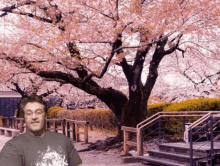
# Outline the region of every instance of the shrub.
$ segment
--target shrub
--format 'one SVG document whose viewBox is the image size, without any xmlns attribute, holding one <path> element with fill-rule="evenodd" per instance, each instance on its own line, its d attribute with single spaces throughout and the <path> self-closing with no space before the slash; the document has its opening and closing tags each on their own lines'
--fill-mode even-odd
<svg viewBox="0 0 220 166">
<path fill-rule="evenodd" d="M 67 110 L 61 107 L 53 106 L 55 107 L 51 107 L 48 109 L 47 116 L 48 119 L 57 119 L 58 117 L 58 115 L 57 115 L 59 111 Z"/>
<path fill-rule="evenodd" d="M 207 99 L 201 98 L 199 99 L 191 99 L 179 102 L 174 103 L 163 109 L 163 111 L 170 111 L 168 112 L 177 111 L 210 111 L 219 110 L 220 106 L 220 99 L 211 98 Z M 169 128 L 170 131 L 174 131 L 176 130 L 175 127 L 179 128 L 177 130 L 180 134 L 182 130 L 181 130 L 183 126 L 182 125 L 182 118 L 173 117 L 166 118 L 166 120 L 168 120 L 165 125 L 166 128 Z M 186 123 L 192 123 L 195 121 L 195 117 L 186 117 Z M 196 117 L 197 120 L 200 117 Z M 179 119 L 179 121 L 175 121 L 173 120 L 178 120 Z"/>
<path fill-rule="evenodd" d="M 220 99 L 210 98 L 208 99 L 200 98 L 198 99 L 191 99 L 179 102 L 173 103 L 166 103 L 148 105 L 148 116 L 151 116 L 157 113 L 158 112 L 166 111 L 169 112 L 176 111 L 174 112 L 183 111 L 208 111 L 219 110 L 220 108 Z M 167 121 L 162 123 L 162 127 L 168 129 L 168 131 L 173 132 L 177 132 L 181 133 L 183 127 L 182 124 L 182 117 L 167 117 L 162 119 Z M 188 123 L 190 122 L 191 123 L 195 121 L 195 117 L 187 117 L 185 122 Z M 196 117 L 197 119 L 200 117 Z M 174 121 L 177 120 L 179 121 Z"/>
<path fill-rule="evenodd" d="M 199 99 L 191 99 L 180 102 L 177 102 L 172 104 L 164 109 L 164 111 L 204 111 L 219 110 L 220 106 L 220 99 L 211 98 L 207 99 L 201 98 Z"/>
<path fill-rule="evenodd" d="M 59 119 L 65 118 L 66 119 L 83 120 L 85 120 L 89 122 L 89 125 L 91 129 L 94 125 L 94 127 L 104 129 L 102 128 L 109 129 L 113 129 L 117 127 L 117 118 L 111 110 L 86 109 L 79 109 L 75 110 L 64 110 L 57 113 Z"/>
<path fill-rule="evenodd" d="M 155 104 L 148 105 L 147 109 L 148 117 L 153 115 L 157 113 L 157 112 L 161 112 L 166 108 L 172 104 L 173 103 L 163 102 L 165 103 Z"/>
</svg>

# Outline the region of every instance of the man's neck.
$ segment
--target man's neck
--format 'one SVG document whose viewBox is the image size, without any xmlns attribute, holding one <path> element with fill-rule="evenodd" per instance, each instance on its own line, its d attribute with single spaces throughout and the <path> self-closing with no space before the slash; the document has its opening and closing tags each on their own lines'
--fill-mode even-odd
<svg viewBox="0 0 220 166">
<path fill-rule="evenodd" d="M 41 133 L 34 133 L 30 132 L 31 134 L 35 136 L 39 136 L 43 137 L 45 135 L 45 131 Z"/>
</svg>

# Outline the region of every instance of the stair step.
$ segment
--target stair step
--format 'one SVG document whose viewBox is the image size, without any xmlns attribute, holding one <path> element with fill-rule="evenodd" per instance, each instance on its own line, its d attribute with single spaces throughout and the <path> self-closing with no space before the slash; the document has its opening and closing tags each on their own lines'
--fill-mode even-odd
<svg viewBox="0 0 220 166">
<path fill-rule="evenodd" d="M 190 156 L 189 154 L 185 154 L 173 152 L 168 152 L 157 150 L 151 150 L 147 152 L 150 154 L 148 155 L 162 158 L 172 159 L 173 160 L 185 162 L 190 162 Z M 193 155 L 194 162 L 196 160 L 207 158 L 206 157 L 206 155 Z"/>
<path fill-rule="evenodd" d="M 159 145 L 159 149 L 165 150 L 169 150 L 170 148 L 170 150 L 177 149 L 182 150 L 186 152 L 190 150 L 190 144 L 189 142 L 185 143 L 180 143 L 181 142 L 177 143 L 164 143 Z M 204 142 L 199 142 L 193 143 L 193 150 L 195 150 L 206 153 L 206 150 L 209 150 L 211 146 L 210 145 L 210 141 L 202 141 Z M 220 143 L 215 142 L 215 145 L 219 146 L 220 144 Z"/>
<path fill-rule="evenodd" d="M 168 144 L 160 144 L 159 146 L 159 150 L 162 151 L 169 152 L 173 153 L 184 154 L 189 156 L 190 155 L 190 151 L 189 144 L 181 143 L 170 143 Z M 198 156 L 205 156 L 203 157 L 207 156 L 207 154 L 206 150 L 210 149 L 211 148 L 205 149 L 204 149 L 197 148 L 201 146 L 193 146 L 194 152 L 193 150 L 193 155 Z"/>
<path fill-rule="evenodd" d="M 169 152 L 157 150 L 152 150 L 148 151 L 148 153 L 152 152 L 153 153 L 157 153 L 165 155 L 170 155 L 183 158 L 190 158 L 190 155 L 188 154 L 179 153 L 173 152 Z M 199 159 L 204 158 L 207 156 L 205 155 L 193 155 L 193 159 Z"/>
<path fill-rule="evenodd" d="M 152 164 L 158 165 L 161 166 L 189 166 L 189 164 L 187 163 L 182 162 L 178 162 L 175 160 L 165 159 L 160 157 L 150 156 L 138 156 L 137 158 L 141 159 L 142 161 L 146 161 Z"/>
</svg>

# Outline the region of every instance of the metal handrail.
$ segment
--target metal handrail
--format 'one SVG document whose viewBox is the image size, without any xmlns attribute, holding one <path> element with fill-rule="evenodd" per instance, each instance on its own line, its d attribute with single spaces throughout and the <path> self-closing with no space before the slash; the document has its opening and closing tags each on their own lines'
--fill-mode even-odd
<svg viewBox="0 0 220 166">
<path fill-rule="evenodd" d="M 153 118 L 158 115 L 160 115 L 161 112 L 159 112 L 151 116 L 145 120 L 141 122 L 138 124 L 137 124 L 136 128 L 139 128 L 140 125 Z"/>
<path fill-rule="evenodd" d="M 140 125 L 142 125 L 148 121 L 151 119 L 152 119 L 157 116 L 161 114 L 187 114 L 198 113 L 205 114 L 203 113 L 208 113 L 211 111 L 178 111 L 172 112 L 172 111 L 170 112 L 159 112 L 151 116 L 145 120 L 141 122 L 138 124 L 137 124 L 136 128 L 143 128 L 143 126 Z M 180 115 L 183 116 L 203 116 L 201 115 Z M 170 115 L 162 115 L 162 117 L 170 117 Z M 146 123 L 148 124 L 150 123 Z M 145 126 L 147 124 L 144 125 Z"/>
<path fill-rule="evenodd" d="M 187 127 L 185 130 L 183 139 L 185 142 L 188 137 L 188 134 L 189 130 L 195 128 L 196 127 L 203 122 L 208 119 L 209 119 L 211 114 L 215 114 L 220 113 L 220 111 L 209 111 L 208 113 L 203 116 L 199 119 L 194 122 L 188 126 Z M 217 116 L 215 115 L 215 117 L 219 117 Z"/>
<path fill-rule="evenodd" d="M 211 115 L 211 113 L 220 113 L 220 111 L 177 111 L 173 112 L 159 112 L 150 117 L 136 125 L 137 133 L 137 141 L 138 139 L 137 146 L 137 154 L 138 156 L 142 154 L 143 154 L 143 149 L 141 148 L 142 144 L 142 132 L 143 128 L 157 120 L 159 120 L 160 122 L 161 117 L 186 117 L 197 116 L 201 116 L 203 117 L 199 118 L 201 121 L 201 118 L 204 122 L 204 118 L 206 120 L 205 116 L 206 117 L 207 115 Z M 195 127 L 200 124 L 198 120 L 196 120 L 191 126 Z M 159 129 L 159 139 L 160 141 L 160 136 L 161 132 Z M 170 115 L 160 115 L 162 114 L 172 114 Z M 181 115 L 171 115 L 173 114 L 183 114 Z M 189 129 L 188 127 L 187 129 Z"/>
<path fill-rule="evenodd" d="M 192 166 L 193 164 L 193 143 L 192 138 L 193 134 L 192 129 L 196 127 L 200 124 L 206 120 L 210 118 L 210 130 L 211 136 L 210 140 L 211 146 L 211 152 L 210 156 L 211 158 L 210 163 L 211 161 L 210 165 L 212 165 L 212 159 L 214 152 L 213 145 L 214 147 L 213 142 L 213 117 L 220 117 L 219 112 L 220 114 L 220 111 L 211 111 L 199 119 L 197 120 L 189 126 L 187 128 L 184 133 L 184 138 L 185 140 L 188 136 L 189 130 L 190 132 L 190 165 Z M 198 149 L 205 145 L 205 144 L 195 150 L 198 151 Z M 217 115 L 212 115 L 214 114 L 219 114 Z M 195 141 L 195 142 L 200 139 L 200 138 Z M 196 133 L 198 131 L 197 129 Z M 206 125 L 208 125 L 207 123 Z M 202 127 L 203 129 L 203 126 Z"/>
</svg>

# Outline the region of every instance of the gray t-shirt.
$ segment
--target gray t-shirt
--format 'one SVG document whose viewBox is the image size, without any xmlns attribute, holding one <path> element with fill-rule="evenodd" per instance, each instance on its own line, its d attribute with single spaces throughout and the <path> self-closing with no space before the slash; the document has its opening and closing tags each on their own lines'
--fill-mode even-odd
<svg viewBox="0 0 220 166">
<path fill-rule="evenodd" d="M 48 130 L 46 130 L 45 135 L 41 136 L 34 136 L 28 131 L 15 137 L 7 142 L 0 152 L 0 166 L 76 166 L 82 164 L 82 161 L 79 156 L 71 140 L 65 135 Z"/>
</svg>

